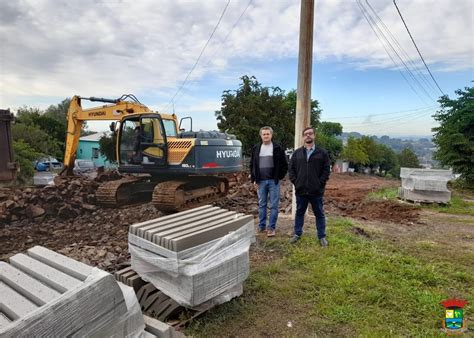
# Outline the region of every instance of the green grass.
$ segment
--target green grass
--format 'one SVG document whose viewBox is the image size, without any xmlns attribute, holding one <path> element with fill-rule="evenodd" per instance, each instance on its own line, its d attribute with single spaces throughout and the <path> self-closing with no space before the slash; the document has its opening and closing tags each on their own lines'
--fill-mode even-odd
<svg viewBox="0 0 474 338">
<path fill-rule="evenodd" d="M 432 205 L 425 205 L 422 207 L 443 213 L 462 215 L 474 215 L 474 202 L 470 202 L 465 200 L 458 196 L 454 195 L 451 199 L 450 203 L 443 205 L 434 204 Z"/>
<path fill-rule="evenodd" d="M 396 200 L 397 198 L 398 192 L 398 188 L 394 187 L 395 188 L 384 188 L 374 192 L 370 192 L 367 196 L 367 199 L 372 200 Z"/>
<path fill-rule="evenodd" d="M 301 242 L 293 246 L 287 243 L 288 238 L 277 238 L 273 240 L 284 253 L 283 257 L 255 268 L 244 285 L 244 294 L 240 297 L 213 309 L 193 322 L 185 333 L 195 336 L 305 336 L 309 335 L 336 336 L 358 335 L 367 336 L 441 336 L 439 329 L 444 311 L 439 302 L 450 297 L 463 297 L 470 303 L 464 312 L 470 313 L 474 310 L 472 294 L 474 279 L 469 266 L 452 264 L 441 256 L 435 261 L 425 261 L 386 240 L 370 240 L 351 233 L 352 222 L 341 218 L 329 220 L 328 228 L 330 247 L 322 250 L 312 236 L 303 236 Z M 290 328 L 287 322 L 293 322 Z"/>
</svg>

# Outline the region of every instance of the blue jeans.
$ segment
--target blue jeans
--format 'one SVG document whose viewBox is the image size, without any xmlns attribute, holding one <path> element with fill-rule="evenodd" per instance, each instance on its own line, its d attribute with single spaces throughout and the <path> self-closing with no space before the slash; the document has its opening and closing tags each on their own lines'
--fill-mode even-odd
<svg viewBox="0 0 474 338">
<path fill-rule="evenodd" d="M 319 239 L 326 237 L 325 228 L 326 230 L 326 221 L 323 208 L 323 197 L 318 197 L 307 195 L 296 195 L 296 209 L 294 231 L 295 235 L 300 236 L 303 234 L 304 217 L 309 203 L 311 203 L 312 209 L 315 216 L 316 220 L 317 235 Z"/>
<path fill-rule="evenodd" d="M 267 212 L 268 196 L 269 194 L 270 200 L 270 215 L 269 230 L 275 230 L 279 209 L 280 185 L 279 183 L 275 183 L 275 180 L 271 179 L 269 180 L 263 180 L 258 182 L 258 193 L 259 215 L 259 226 L 260 230 L 264 230 L 266 227 Z"/>
</svg>

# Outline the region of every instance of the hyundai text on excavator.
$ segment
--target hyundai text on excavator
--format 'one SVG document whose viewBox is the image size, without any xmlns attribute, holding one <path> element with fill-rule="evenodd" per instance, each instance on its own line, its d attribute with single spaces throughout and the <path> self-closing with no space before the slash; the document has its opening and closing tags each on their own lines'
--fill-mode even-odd
<svg viewBox="0 0 474 338">
<path fill-rule="evenodd" d="M 140 102 L 132 95 L 124 95 L 118 99 L 110 99 L 74 96 L 71 101 L 68 111 L 68 122 L 63 174 L 72 175 L 83 121 L 112 120 L 111 129 L 116 134 L 116 156 L 119 172 L 137 175 L 127 176 L 121 179 L 102 183 L 96 192 L 97 203 L 110 206 L 124 205 L 141 201 L 152 200 L 157 209 L 165 211 L 177 211 L 209 202 L 227 194 L 229 184 L 224 174 L 239 172 L 242 168 L 241 143 L 233 135 L 217 132 L 193 132 L 191 119 L 191 131 L 180 130 L 176 114 L 165 114 L 154 112 Z M 108 104 L 84 110 L 81 105 L 81 99 Z"/>
</svg>

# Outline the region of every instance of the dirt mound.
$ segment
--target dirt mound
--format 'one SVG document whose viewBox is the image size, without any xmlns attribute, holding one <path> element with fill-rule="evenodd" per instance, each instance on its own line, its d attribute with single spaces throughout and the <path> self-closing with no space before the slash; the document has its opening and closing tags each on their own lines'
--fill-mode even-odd
<svg viewBox="0 0 474 338">
<path fill-rule="evenodd" d="M 85 178 L 79 177 L 74 179 L 62 180 L 57 180 L 58 184 L 53 186 L 48 186 L 41 188 L 32 188 L 3 190 L 0 196 L 0 224 L 18 221 L 18 220 L 40 218 L 42 220 L 53 217 L 62 219 L 73 218 L 78 216 L 84 213 L 96 210 L 95 202 L 95 192 L 99 183 Z"/>
<path fill-rule="evenodd" d="M 409 224 L 416 222 L 419 216 L 417 209 L 409 205 L 402 204 L 397 201 L 371 201 L 367 200 L 367 195 L 371 192 L 377 191 L 383 188 L 395 187 L 400 184 L 397 180 L 389 180 L 382 178 L 373 176 L 353 174 L 332 174 L 326 188 L 325 197 L 325 209 L 328 215 L 332 215 L 349 216 L 355 218 L 367 220 L 367 219 L 398 223 Z M 258 215 L 257 188 L 247 179 L 248 175 L 243 175 L 239 183 L 234 186 L 232 192 L 227 196 L 214 204 L 218 206 L 235 211 Z M 286 177 L 281 183 L 280 192 L 280 212 L 284 214 L 291 214 L 292 185 Z"/>
<path fill-rule="evenodd" d="M 344 216 L 348 216 L 359 219 L 368 220 L 376 220 L 404 224 L 409 224 L 416 223 L 419 217 L 419 213 L 417 209 L 412 206 L 396 201 L 388 201 L 368 200 L 367 196 L 370 192 L 374 192 L 384 188 L 399 187 L 399 180 L 390 180 L 374 176 L 360 175 L 332 174 L 327 186 L 325 197 L 326 210 L 330 214 Z"/>
</svg>

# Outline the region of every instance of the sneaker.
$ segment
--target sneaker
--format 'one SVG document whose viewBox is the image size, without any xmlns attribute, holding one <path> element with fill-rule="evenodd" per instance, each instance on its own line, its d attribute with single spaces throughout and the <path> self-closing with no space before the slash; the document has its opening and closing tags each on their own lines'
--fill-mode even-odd
<svg viewBox="0 0 474 338">
<path fill-rule="evenodd" d="M 275 237 L 275 230 L 269 229 L 267 232 L 267 237 Z"/>
<path fill-rule="evenodd" d="M 264 228 L 259 228 L 259 233 L 265 233 L 266 231 L 266 229 Z"/>
<path fill-rule="evenodd" d="M 325 237 L 320 239 L 319 238 L 320 245 L 323 247 L 327 247 L 329 244 Z"/>
<path fill-rule="evenodd" d="M 300 236 L 295 235 L 290 239 L 289 243 L 292 244 L 294 244 L 298 242 L 300 240 Z"/>
</svg>

